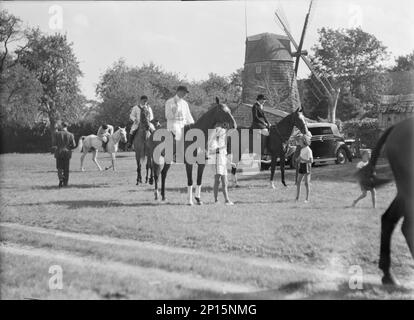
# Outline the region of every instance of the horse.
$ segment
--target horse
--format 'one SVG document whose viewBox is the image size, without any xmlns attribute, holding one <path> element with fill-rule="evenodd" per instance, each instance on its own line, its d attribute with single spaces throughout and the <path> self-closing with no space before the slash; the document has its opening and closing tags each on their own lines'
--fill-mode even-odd
<svg viewBox="0 0 414 320">
<path fill-rule="evenodd" d="M 108 142 L 106 146 L 106 150 L 103 149 L 102 142 L 97 136 L 92 134 L 87 136 L 81 136 L 78 143 L 78 150 L 83 153 L 81 157 L 80 171 L 85 171 L 83 164 L 85 156 L 88 152 L 92 152 L 92 159 L 100 171 L 103 171 L 97 160 L 98 151 L 105 152 L 111 154 L 111 158 L 112 164 L 104 169 L 107 170 L 111 168 L 115 171 L 115 157 L 118 150 L 118 145 L 120 141 L 127 143 L 126 127 L 121 127 L 108 137 Z"/>
<path fill-rule="evenodd" d="M 137 176 L 136 185 L 142 184 L 141 167 L 142 162 L 146 157 L 146 174 L 145 183 L 153 184 L 153 172 L 151 162 L 151 154 L 149 149 L 147 146 L 146 142 L 150 134 L 150 130 L 144 130 L 144 125 L 138 127 L 138 131 L 135 135 L 133 142 L 134 149 L 137 166 Z M 161 126 L 159 120 L 155 119 L 151 121 L 155 128 L 159 128 Z M 150 171 L 150 176 L 148 179 L 148 174 Z"/>
<path fill-rule="evenodd" d="M 382 148 L 384 146 L 386 158 L 387 158 L 395 180 L 397 190 L 397 194 L 388 208 L 382 216 L 381 221 L 381 234 L 379 268 L 383 272 L 382 283 L 386 285 L 399 286 L 399 283 L 390 270 L 391 262 L 391 239 L 393 231 L 401 218 L 404 218 L 401 229 L 407 243 L 412 256 L 414 259 L 414 176 L 413 172 L 414 154 L 414 118 L 409 118 L 392 126 L 385 131 L 379 139 L 372 153 L 372 157 L 367 165 L 361 169 L 357 171 L 356 175 L 361 185 L 367 189 L 383 185 L 392 180 L 377 178 L 375 171 L 375 167 Z"/>
<path fill-rule="evenodd" d="M 235 120 L 231 113 L 230 108 L 226 105 L 221 103 L 217 97 L 214 105 L 193 124 L 187 125 L 184 128 L 184 138 L 189 130 L 194 129 L 200 129 L 204 135 L 205 140 L 204 147 L 204 151 L 206 148 L 208 133 L 208 129 L 214 129 L 217 123 L 225 123 L 229 129 L 234 129 L 238 127 Z M 159 194 L 158 181 L 161 174 L 161 195 L 162 201 L 166 201 L 165 190 L 166 179 L 168 171 L 171 165 L 172 159 L 168 159 L 164 154 L 164 164 L 162 170 L 161 169 L 160 159 L 155 159 L 154 149 L 162 142 L 160 141 L 155 141 L 154 136 L 159 129 L 157 129 L 151 136 L 147 143 L 151 151 L 152 158 L 151 160 L 154 176 L 154 192 L 155 200 L 159 200 Z M 188 192 L 188 204 L 193 206 L 192 193 L 193 178 L 192 180 L 193 163 L 190 163 L 185 157 L 184 161 L 186 169 Z M 202 178 L 205 166 L 205 161 L 197 162 L 197 186 L 198 190 L 201 190 Z M 191 141 L 184 141 L 184 154 L 192 143 Z M 192 155 L 198 155 L 201 150 L 196 150 Z M 197 203 L 202 204 L 201 200 L 196 196 Z M 177 154 L 174 150 L 173 154 Z"/>
<path fill-rule="evenodd" d="M 285 164 L 285 148 L 284 148 L 292 133 L 294 127 L 296 127 L 304 134 L 308 134 L 307 126 L 301 108 L 296 109 L 298 110 L 292 112 L 275 125 L 271 125 L 269 135 L 267 138 L 267 146 L 270 152 L 271 158 L 271 173 L 270 177 L 271 187 L 275 189 L 274 181 L 274 176 L 277 160 L 277 158 L 280 158 L 281 183 L 286 187 L 284 170 Z M 238 139 L 239 152 L 238 157 L 233 158 L 233 164 L 232 173 L 235 184 L 237 184 L 236 168 L 241 159 L 243 152 L 248 151 L 248 153 L 253 153 L 253 137 L 254 131 L 250 128 L 238 128 L 239 134 L 238 133 L 239 141 Z M 244 130 L 249 130 L 249 141 L 243 141 L 241 131 Z M 231 153 L 231 140 L 228 146 L 228 153 Z"/>
</svg>

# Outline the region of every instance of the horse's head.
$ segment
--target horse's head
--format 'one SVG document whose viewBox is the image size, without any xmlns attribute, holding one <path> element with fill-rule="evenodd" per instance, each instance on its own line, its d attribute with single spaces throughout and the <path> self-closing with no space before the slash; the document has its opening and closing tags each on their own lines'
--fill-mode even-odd
<svg viewBox="0 0 414 320">
<path fill-rule="evenodd" d="M 157 119 L 153 119 L 151 122 L 154 126 L 156 129 L 161 127 L 161 122 Z"/>
<path fill-rule="evenodd" d="M 298 108 L 297 110 L 292 113 L 293 125 L 299 129 L 302 134 L 307 134 L 308 132 L 308 130 L 302 108 Z"/>
<path fill-rule="evenodd" d="M 218 97 L 216 97 L 216 103 L 213 107 L 214 117 L 214 122 L 215 124 L 220 123 L 222 123 L 226 125 L 228 129 L 236 129 L 237 125 L 235 120 L 231 113 L 231 111 L 229 107 L 225 104 L 221 103 L 220 102 Z"/>
<path fill-rule="evenodd" d="M 120 140 L 124 143 L 128 142 L 127 141 L 127 134 L 126 127 L 119 127 L 118 131 L 119 131 L 120 136 Z"/>
</svg>

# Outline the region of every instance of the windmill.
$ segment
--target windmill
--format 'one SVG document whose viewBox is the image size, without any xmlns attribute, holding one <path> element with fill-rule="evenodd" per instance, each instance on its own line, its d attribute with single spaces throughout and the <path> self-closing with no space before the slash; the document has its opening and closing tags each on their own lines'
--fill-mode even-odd
<svg viewBox="0 0 414 320">
<path fill-rule="evenodd" d="M 313 0 L 311 0 L 309 6 L 305 19 L 299 44 L 294 39 L 289 29 L 287 21 L 281 9 L 275 11 L 275 15 L 278 23 L 290 40 L 296 51 L 292 55 L 295 59 L 295 75 L 297 76 L 298 69 L 300 60 L 303 60 L 311 72 L 311 77 L 310 77 L 312 85 L 311 91 L 318 101 L 322 99 L 326 98 L 328 102 L 328 121 L 335 123 L 336 108 L 339 95 L 341 89 L 334 89 L 327 77 L 323 74 L 318 72 L 307 57 L 308 52 L 306 50 L 302 50 L 305 36 L 313 3 Z"/>
</svg>

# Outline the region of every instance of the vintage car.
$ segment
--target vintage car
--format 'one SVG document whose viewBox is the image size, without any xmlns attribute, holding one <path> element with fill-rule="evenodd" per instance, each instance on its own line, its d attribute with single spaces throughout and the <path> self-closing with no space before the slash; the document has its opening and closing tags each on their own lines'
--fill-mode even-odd
<svg viewBox="0 0 414 320">
<path fill-rule="evenodd" d="M 314 160 L 314 164 L 318 164 L 333 161 L 337 164 L 343 164 L 349 161 L 355 156 L 348 146 L 343 136 L 339 132 L 338 127 L 332 123 L 319 122 L 317 123 L 308 123 L 308 128 L 312 135 L 310 148 L 312 149 Z M 295 144 L 296 142 L 295 135 L 291 135 L 293 136 L 289 139 L 287 151 L 285 157 L 285 164 L 289 164 L 291 168 L 294 168 L 293 156 L 297 147 Z M 261 170 L 267 170 L 270 166 L 270 155 L 262 158 Z M 279 158 L 277 164 L 280 165 Z"/>
<path fill-rule="evenodd" d="M 344 137 L 340 133 L 336 124 L 330 123 L 308 123 L 308 128 L 312 135 L 310 148 L 312 149 L 315 164 L 333 161 L 338 164 L 343 164 L 348 161 L 352 161 L 353 155 L 345 141 Z"/>
</svg>

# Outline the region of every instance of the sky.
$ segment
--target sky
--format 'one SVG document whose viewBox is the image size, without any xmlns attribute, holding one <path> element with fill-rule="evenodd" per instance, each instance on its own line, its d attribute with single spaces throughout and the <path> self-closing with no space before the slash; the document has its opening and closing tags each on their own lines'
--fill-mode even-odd
<svg viewBox="0 0 414 320">
<path fill-rule="evenodd" d="M 56 32 L 66 33 L 80 63 L 80 67 L 84 75 L 80 82 L 82 91 L 88 99 L 96 99 L 95 88 L 103 72 L 122 57 L 128 65 L 137 66 L 152 62 L 163 67 L 164 70 L 176 73 L 190 81 L 207 79 L 210 72 L 225 76 L 242 67 L 244 63 L 246 28 L 248 36 L 264 32 L 285 34 L 275 22 L 274 12 L 276 8 L 282 9 L 294 37 L 298 43 L 309 4 L 309 0 L 280 1 L 209 1 L 189 2 L 167 1 L 83 1 L 1 1 L 0 7 L 21 18 L 25 26 L 38 27 L 44 32 L 52 34 Z M 376 36 L 388 49 L 390 53 L 389 64 L 393 64 L 396 56 L 408 54 L 414 50 L 414 0 L 362 0 L 356 1 L 334 0 L 317 0 L 314 4 L 304 43 L 304 49 L 309 50 L 318 40 L 317 30 L 322 27 L 345 28 L 360 26 L 363 30 Z M 298 78 L 307 76 L 309 72 L 305 64 L 300 64 Z"/>
</svg>

